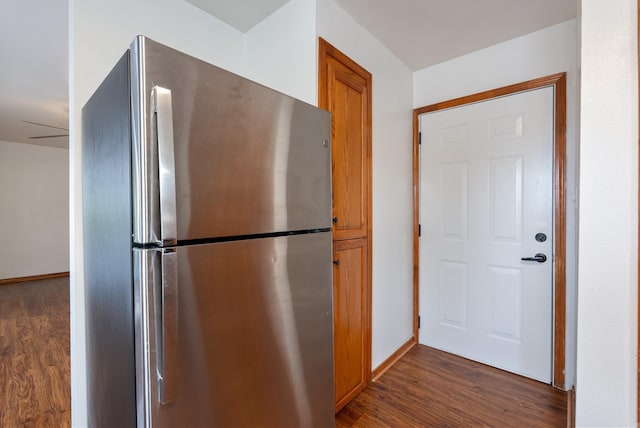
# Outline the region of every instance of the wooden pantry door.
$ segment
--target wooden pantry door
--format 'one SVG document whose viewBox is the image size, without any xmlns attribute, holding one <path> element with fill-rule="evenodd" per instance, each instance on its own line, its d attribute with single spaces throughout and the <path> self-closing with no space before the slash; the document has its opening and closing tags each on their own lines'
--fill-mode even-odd
<svg viewBox="0 0 640 428">
<path fill-rule="evenodd" d="M 336 413 L 367 385 L 371 378 L 371 116 L 371 97 L 372 75 L 323 39 L 319 39 L 319 106 L 332 113 L 332 171 L 333 201 L 334 279 L 334 370 Z"/>
</svg>

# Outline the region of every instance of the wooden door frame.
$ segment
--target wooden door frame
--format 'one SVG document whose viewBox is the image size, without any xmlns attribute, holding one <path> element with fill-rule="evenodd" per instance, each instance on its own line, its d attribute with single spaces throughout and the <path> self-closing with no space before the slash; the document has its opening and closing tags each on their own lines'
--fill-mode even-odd
<svg viewBox="0 0 640 428">
<path fill-rule="evenodd" d="M 365 386 L 371 382 L 372 376 L 372 266 L 372 131 L 372 74 L 339 50 L 322 38 L 318 36 L 318 107 L 330 111 L 328 95 L 329 88 L 328 75 L 328 58 L 332 58 L 343 64 L 367 82 L 366 124 L 362 130 L 366 143 L 366 164 L 367 172 L 365 177 L 367 186 L 366 197 L 367 232 L 365 236 L 353 239 L 367 238 L 366 248 L 367 252 L 366 280 L 363 292 L 363 299 L 365 303 L 363 311 L 362 320 L 364 327 L 364 355 Z"/>
<path fill-rule="evenodd" d="M 414 279 L 413 296 L 414 301 L 413 308 L 413 341 L 418 343 L 419 301 L 419 239 L 418 235 L 420 214 L 419 209 L 420 202 L 419 145 L 419 116 L 423 114 L 443 110 L 546 87 L 554 87 L 554 165 L 553 169 L 554 197 L 554 240 L 555 238 L 553 271 L 554 281 L 554 301 L 553 368 L 553 380 L 552 385 L 565 390 L 566 299 L 566 73 L 556 74 L 466 96 L 414 109 L 413 114 L 413 185 L 414 217 L 413 264 Z"/>
</svg>

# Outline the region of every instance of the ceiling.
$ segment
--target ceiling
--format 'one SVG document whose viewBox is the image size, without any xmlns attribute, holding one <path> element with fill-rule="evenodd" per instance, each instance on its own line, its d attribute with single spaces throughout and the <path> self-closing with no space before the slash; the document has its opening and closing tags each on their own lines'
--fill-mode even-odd
<svg viewBox="0 0 640 428">
<path fill-rule="evenodd" d="M 577 0 L 334 0 L 344 9 L 414 71 L 577 17 Z M 67 134 L 68 120 L 68 0 L 22 0 L 18 1 L 0 1 L 0 15 L 4 18 L 0 29 L 0 56 L 2 63 L 0 70 L 0 140 L 58 147 L 68 147 L 68 137 L 34 138 L 43 136 Z M 186 0 L 243 32 L 247 31 L 290 0 Z"/>
<path fill-rule="evenodd" d="M 39 139 L 29 138 L 50 135 L 67 135 L 68 118 L 68 0 L 20 0 L 18 1 L 0 1 L 0 14 L 3 18 L 0 27 L 0 56 L 2 64 L 0 68 L 0 140 L 4 141 L 45 145 L 51 147 L 63 148 L 68 146 L 68 137 L 59 137 Z M 49 126 L 37 125 L 23 121 L 41 123 Z"/>
<path fill-rule="evenodd" d="M 346 11 L 414 71 L 520 36 L 575 18 L 577 14 L 577 0 L 376 0 L 334 0 Z"/>
<path fill-rule="evenodd" d="M 349 14 L 414 71 L 520 36 L 575 18 L 577 14 L 577 0 L 357 0 L 334 0 Z M 243 32 L 247 31 L 287 2 L 289 0 L 186 0 Z"/>
<path fill-rule="evenodd" d="M 244 33 L 245 33 L 289 1 L 290 0 L 186 0 L 193 4 Z"/>
</svg>

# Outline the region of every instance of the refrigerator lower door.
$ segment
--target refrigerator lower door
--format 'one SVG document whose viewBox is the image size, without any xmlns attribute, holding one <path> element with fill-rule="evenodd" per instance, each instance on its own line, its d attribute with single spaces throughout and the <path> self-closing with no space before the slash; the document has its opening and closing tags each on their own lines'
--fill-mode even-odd
<svg viewBox="0 0 640 428">
<path fill-rule="evenodd" d="M 160 249 L 135 250 L 137 339 L 138 353 L 139 426 L 274 427 L 334 427 L 331 236 L 329 232 L 320 233 L 177 247 L 174 252 Z M 178 345 L 174 349 L 169 349 L 173 340 Z"/>
</svg>

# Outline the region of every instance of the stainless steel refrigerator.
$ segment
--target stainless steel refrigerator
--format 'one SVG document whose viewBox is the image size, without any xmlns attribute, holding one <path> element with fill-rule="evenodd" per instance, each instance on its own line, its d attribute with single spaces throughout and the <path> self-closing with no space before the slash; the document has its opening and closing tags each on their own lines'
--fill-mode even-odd
<svg viewBox="0 0 640 428">
<path fill-rule="evenodd" d="M 293 427 L 334 425 L 330 144 L 330 114 L 146 38 L 138 37 L 82 109 L 82 130 L 84 251 L 89 426 L 96 427 Z"/>
</svg>

